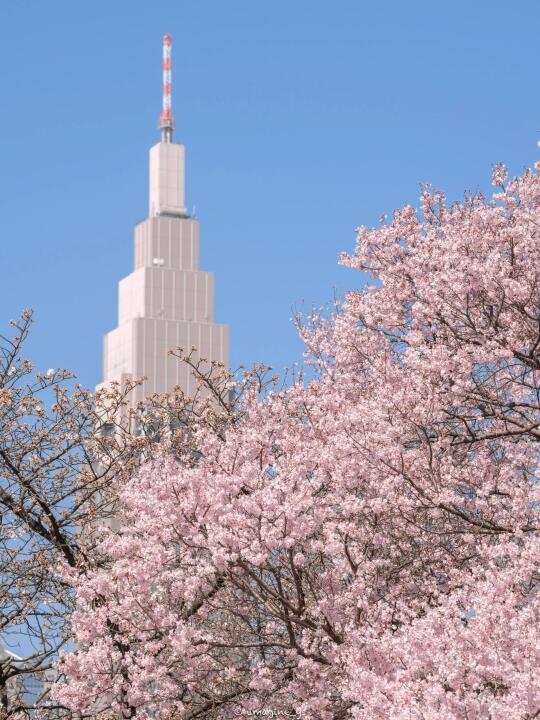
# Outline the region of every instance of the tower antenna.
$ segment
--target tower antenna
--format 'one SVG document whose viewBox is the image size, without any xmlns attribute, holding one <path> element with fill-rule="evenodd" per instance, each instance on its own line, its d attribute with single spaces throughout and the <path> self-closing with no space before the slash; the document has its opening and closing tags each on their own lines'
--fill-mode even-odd
<svg viewBox="0 0 540 720">
<path fill-rule="evenodd" d="M 172 39 L 170 35 L 166 34 L 163 38 L 163 93 L 162 110 L 159 125 L 162 137 L 162 142 L 168 143 L 172 142 L 172 134 L 175 127 L 175 123 L 171 108 L 172 89 L 171 70 L 171 55 Z"/>
</svg>

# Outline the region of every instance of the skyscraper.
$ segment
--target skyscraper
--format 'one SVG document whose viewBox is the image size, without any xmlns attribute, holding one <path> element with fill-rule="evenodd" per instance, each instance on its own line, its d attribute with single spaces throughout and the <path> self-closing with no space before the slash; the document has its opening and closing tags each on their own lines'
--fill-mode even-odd
<svg viewBox="0 0 540 720">
<path fill-rule="evenodd" d="M 214 322 L 214 274 L 199 270 L 199 223 L 188 214 L 185 205 L 185 147 L 172 141 L 175 125 L 171 110 L 171 37 L 165 34 L 163 41 L 163 108 L 160 118 L 161 141 L 152 147 L 149 154 L 149 216 L 136 226 L 134 241 L 134 271 L 119 282 L 119 303 L 118 326 L 104 337 L 103 360 L 103 383 L 147 376 L 144 385 L 136 389 L 132 400 L 141 400 L 153 392 L 164 393 L 179 385 L 189 396 L 195 391 L 195 382 L 187 366 L 168 354 L 169 350 L 179 346 L 188 352 L 195 346 L 199 357 L 228 364 L 228 326 Z"/>
</svg>

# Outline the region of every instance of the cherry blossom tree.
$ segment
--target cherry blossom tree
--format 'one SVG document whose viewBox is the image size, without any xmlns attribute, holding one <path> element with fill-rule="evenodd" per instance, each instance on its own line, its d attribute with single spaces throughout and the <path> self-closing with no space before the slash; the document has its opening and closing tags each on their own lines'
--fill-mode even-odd
<svg viewBox="0 0 540 720">
<path fill-rule="evenodd" d="M 359 228 L 355 254 L 342 256 L 343 264 L 371 276 L 363 291 L 351 291 L 329 317 L 315 316 L 300 327 L 314 376 L 262 394 L 255 377 L 245 379 L 242 397 L 224 422 L 192 424 L 189 452 L 179 455 L 166 441 L 122 489 L 117 527 L 103 531 L 100 549 L 109 562 L 101 567 L 63 563 L 60 575 L 78 591 L 73 621 L 77 648 L 62 657 L 60 667 L 69 680 L 56 691 L 59 699 L 74 710 L 97 718 L 111 712 L 125 718 L 232 718 L 259 712 L 332 720 L 351 718 L 362 720 L 531 720 L 540 716 L 539 491 L 537 478 L 540 426 L 540 176 L 531 169 L 508 183 L 503 166 L 495 167 L 493 198 L 471 195 L 452 205 L 428 187 L 422 194 L 420 211 L 406 205 L 378 228 Z"/>
<path fill-rule="evenodd" d="M 155 396 L 135 407 L 129 396 L 137 382 L 129 382 L 123 387 L 113 385 L 94 394 L 75 384 L 71 372 L 57 368 L 35 373 L 31 361 L 23 357 L 33 315 L 26 311 L 19 320 L 11 322 L 12 334 L 0 335 L 0 719 L 38 717 L 71 717 L 71 710 L 50 698 L 50 686 L 57 674 L 52 667 L 58 653 L 72 638 L 70 617 L 73 606 L 73 588 L 54 570 L 61 562 L 75 571 L 81 564 L 98 568 L 104 560 L 99 544 L 99 526 L 113 521 L 118 492 L 143 459 L 152 457 L 157 427 L 163 436 L 170 427 L 171 447 L 181 454 L 190 448 L 184 439 L 192 417 L 214 423 L 216 412 L 205 409 L 211 395 L 215 406 L 227 379 L 219 380 L 219 372 L 211 374 L 193 355 L 185 358 L 199 378 L 207 398 L 186 398 L 179 389 L 166 396 Z"/>
</svg>

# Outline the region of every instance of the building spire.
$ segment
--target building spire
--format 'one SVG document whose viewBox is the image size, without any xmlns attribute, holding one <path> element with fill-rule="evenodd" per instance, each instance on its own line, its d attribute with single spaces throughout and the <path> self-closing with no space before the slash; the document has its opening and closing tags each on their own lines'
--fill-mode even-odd
<svg viewBox="0 0 540 720">
<path fill-rule="evenodd" d="M 172 143 L 172 135 L 175 125 L 171 107 L 172 88 L 171 79 L 171 55 L 172 39 L 170 35 L 166 34 L 163 38 L 163 101 L 159 124 L 163 143 Z"/>
</svg>

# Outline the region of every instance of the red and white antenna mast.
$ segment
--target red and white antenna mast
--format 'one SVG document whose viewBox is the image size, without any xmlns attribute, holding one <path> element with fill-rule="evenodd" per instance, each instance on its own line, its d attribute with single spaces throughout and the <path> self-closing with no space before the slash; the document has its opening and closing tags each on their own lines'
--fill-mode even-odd
<svg viewBox="0 0 540 720">
<path fill-rule="evenodd" d="M 171 103 L 172 94 L 171 55 L 172 39 L 170 35 L 166 34 L 163 38 L 163 102 L 159 125 L 162 136 L 162 142 L 168 143 L 172 142 L 172 134 L 175 127 L 174 118 L 172 114 Z"/>
</svg>

